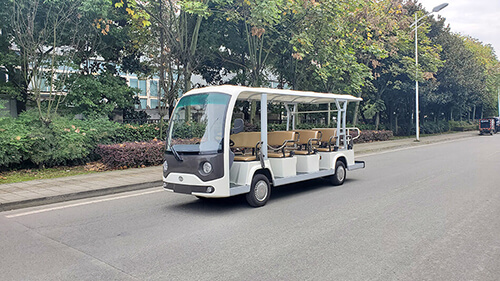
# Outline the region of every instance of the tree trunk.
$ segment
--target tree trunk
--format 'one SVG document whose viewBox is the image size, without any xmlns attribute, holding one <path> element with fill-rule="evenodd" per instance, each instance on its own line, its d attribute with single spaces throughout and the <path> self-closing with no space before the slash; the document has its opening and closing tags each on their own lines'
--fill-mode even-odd
<svg viewBox="0 0 500 281">
<path fill-rule="evenodd" d="M 359 103 L 361 102 L 357 101 L 355 105 L 353 120 L 353 126 L 356 127 L 358 119 Z"/>
<path fill-rule="evenodd" d="M 398 116 L 396 113 L 395 118 L 395 135 L 398 135 Z"/>
<path fill-rule="evenodd" d="M 161 101 L 162 97 L 161 94 L 162 93 L 161 88 L 166 96 L 168 92 L 164 88 L 165 81 L 165 62 L 166 64 L 165 55 L 165 46 L 164 29 L 160 28 L 160 52 L 159 83 L 158 92 L 157 94 Z M 163 121 L 166 111 L 162 109 L 161 102 L 159 103 L 160 123 L 160 140 L 164 139 L 163 138 Z M 160 19 L 164 20 L 163 19 L 163 1 L 160 1 Z M 164 97 L 165 102 L 165 106 L 169 104 L 169 99 L 166 97 Z"/>
<path fill-rule="evenodd" d="M 253 124 L 258 124 L 258 122 L 256 118 L 256 113 L 257 103 L 256 101 L 252 101 L 250 105 L 250 123 Z"/>
</svg>

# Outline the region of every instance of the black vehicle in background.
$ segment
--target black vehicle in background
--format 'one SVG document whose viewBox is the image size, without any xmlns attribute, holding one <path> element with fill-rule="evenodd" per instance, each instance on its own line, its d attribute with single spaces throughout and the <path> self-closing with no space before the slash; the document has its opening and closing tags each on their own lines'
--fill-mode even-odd
<svg viewBox="0 0 500 281">
<path fill-rule="evenodd" d="M 491 135 L 500 131 L 500 117 L 489 117 L 491 118 L 486 118 L 480 119 L 479 124 L 479 134 L 482 135 L 486 133 L 488 133 Z"/>
</svg>

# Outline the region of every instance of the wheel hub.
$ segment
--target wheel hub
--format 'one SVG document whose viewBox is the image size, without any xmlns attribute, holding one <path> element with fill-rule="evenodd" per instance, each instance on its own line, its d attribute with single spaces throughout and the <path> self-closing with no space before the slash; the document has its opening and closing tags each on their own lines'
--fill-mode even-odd
<svg viewBox="0 0 500 281">
<path fill-rule="evenodd" d="M 255 198 L 259 201 L 261 202 L 265 200 L 267 196 L 268 192 L 268 187 L 265 181 L 261 180 L 255 186 Z"/>
<path fill-rule="evenodd" d="M 341 182 L 343 181 L 345 176 L 345 172 L 343 168 L 340 165 L 338 168 L 337 166 L 336 176 L 337 174 L 337 179 Z"/>
</svg>

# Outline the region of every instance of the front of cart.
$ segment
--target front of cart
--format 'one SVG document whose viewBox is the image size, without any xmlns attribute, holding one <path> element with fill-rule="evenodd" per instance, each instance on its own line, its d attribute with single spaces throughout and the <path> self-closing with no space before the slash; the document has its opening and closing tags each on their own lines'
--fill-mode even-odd
<svg viewBox="0 0 500 281">
<path fill-rule="evenodd" d="M 205 87 L 207 88 L 196 89 L 185 93 L 175 106 L 170 120 L 163 167 L 163 187 L 168 190 L 179 193 L 190 194 L 201 197 L 230 197 L 229 180 L 229 135 L 232 109 L 234 105 L 237 94 L 232 87 Z"/>
</svg>

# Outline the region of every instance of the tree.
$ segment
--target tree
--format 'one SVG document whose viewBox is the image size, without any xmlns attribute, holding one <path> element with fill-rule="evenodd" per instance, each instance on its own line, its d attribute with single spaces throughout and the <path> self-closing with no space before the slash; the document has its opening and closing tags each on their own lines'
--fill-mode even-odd
<svg viewBox="0 0 500 281">
<path fill-rule="evenodd" d="M 32 93 L 37 106 L 41 120 L 45 123 L 50 123 L 52 115 L 56 112 L 59 106 L 64 100 L 64 95 L 57 93 L 64 88 L 64 82 L 71 69 L 73 59 L 79 39 L 78 32 L 78 8 L 82 3 L 77 0 L 64 1 L 60 0 L 20 0 L 10 2 L 12 32 L 15 45 L 19 50 L 20 72 L 16 74 L 14 69 L 13 81 L 21 92 L 21 102 L 25 103 L 28 99 L 28 94 Z M 48 84 L 48 97 L 43 99 L 41 91 L 43 82 Z M 46 107 L 42 108 L 42 100 L 46 100 Z"/>
<path fill-rule="evenodd" d="M 418 47 L 419 59 L 418 72 L 415 66 L 414 33 L 408 28 L 413 19 L 410 15 L 415 13 L 423 14 L 421 6 L 417 6 L 412 2 L 405 3 L 399 0 L 387 0 L 368 8 L 362 15 L 367 21 L 371 36 L 367 39 L 372 41 L 372 44 L 379 47 L 382 53 L 361 54 L 360 58 L 371 68 L 373 79 L 367 82 L 367 86 L 362 90 L 365 100 L 362 115 L 365 119 L 375 118 L 375 129 L 379 128 L 383 113 L 388 120 L 391 126 L 398 134 L 399 126 L 403 124 L 403 132 L 407 134 L 412 126 L 412 119 L 414 102 L 413 95 L 407 94 L 414 92 L 414 80 L 421 82 L 434 78 L 434 74 L 442 63 L 439 56 L 440 46 L 431 42 L 428 37 L 429 29 L 429 24 L 424 22 L 420 24 L 418 29 L 419 43 Z"/>
<path fill-rule="evenodd" d="M 185 92 L 191 89 L 191 79 L 193 71 L 197 63 L 198 38 L 201 24 L 203 19 L 209 15 L 207 0 L 203 1 L 181 1 L 167 0 L 145 1 L 127 0 L 129 1 L 120 1 L 115 5 L 120 8 L 124 7 L 130 16 L 130 24 L 134 25 L 137 30 L 144 33 L 159 35 L 157 40 L 152 40 L 149 55 L 153 58 L 149 62 L 155 66 L 155 71 L 160 75 L 160 87 L 165 94 L 164 99 L 170 111 L 173 109 L 174 102 L 177 97 L 180 90 Z"/>
<path fill-rule="evenodd" d="M 138 90 L 128 87 L 125 79 L 118 76 L 113 75 L 108 72 L 105 72 L 99 75 L 86 74 L 84 75 L 74 75 L 71 79 L 72 89 L 67 94 L 66 100 L 73 112 L 77 114 L 81 113 L 87 117 L 94 117 L 109 116 L 116 109 L 123 109 L 134 105 L 134 95 L 136 95 Z"/>
<path fill-rule="evenodd" d="M 484 68 L 477 63 L 473 53 L 465 47 L 463 39 L 459 35 L 448 32 L 441 32 L 434 41 L 443 46 L 442 57 L 446 62 L 438 71 L 436 77 L 437 79 L 436 90 L 429 94 L 429 99 L 441 105 L 444 109 L 451 120 L 455 120 L 457 115 L 461 120 L 464 113 L 469 113 L 472 109 L 472 105 L 477 105 L 480 100 L 482 95 L 484 95 L 486 78 L 484 75 Z"/>
<path fill-rule="evenodd" d="M 500 63 L 497 59 L 491 45 L 485 45 L 478 40 L 468 36 L 461 36 L 464 42 L 465 47 L 472 52 L 477 64 L 483 68 L 486 81 L 486 87 L 484 92 L 480 92 L 480 101 L 477 105 L 481 106 L 481 117 L 484 113 L 487 116 L 494 116 L 498 114 L 498 92 L 500 89 Z M 476 118 L 475 111 L 472 118 Z"/>
</svg>

